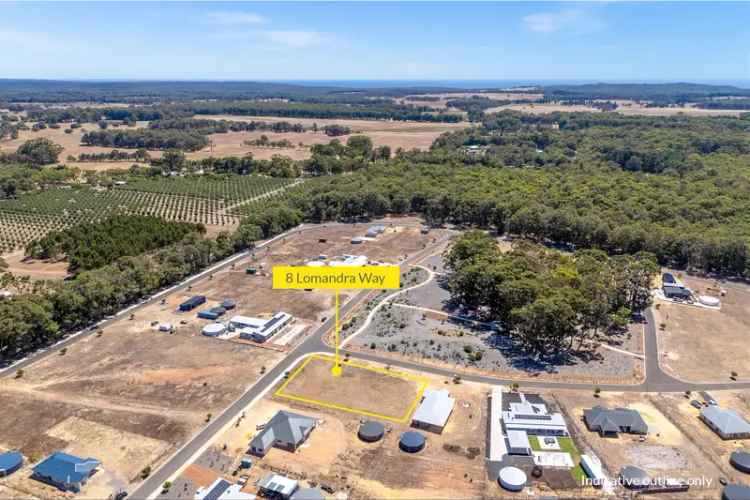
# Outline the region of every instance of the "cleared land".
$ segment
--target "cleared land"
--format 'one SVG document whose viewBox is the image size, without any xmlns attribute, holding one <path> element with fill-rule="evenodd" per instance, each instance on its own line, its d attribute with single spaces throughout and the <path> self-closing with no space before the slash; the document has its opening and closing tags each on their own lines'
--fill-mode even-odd
<svg viewBox="0 0 750 500">
<path fill-rule="evenodd" d="M 717 480 L 725 473 L 704 450 L 710 441 L 682 426 L 683 415 L 675 411 L 674 404 L 684 400 L 687 406 L 689 401 L 681 396 L 660 394 L 656 395 L 621 393 L 604 393 L 597 399 L 593 394 L 571 391 L 555 391 L 555 397 L 568 417 L 568 425 L 579 441 L 582 453 L 595 454 L 601 461 L 609 478 L 616 478 L 623 466 L 632 465 L 643 469 L 653 478 L 674 478 L 688 480 L 706 478 L 712 481 L 703 487 L 692 486 L 689 492 L 679 495 L 694 498 L 718 498 L 721 486 Z M 601 438 L 598 433 L 588 431 L 583 420 L 583 410 L 599 404 L 609 407 L 623 407 L 637 410 L 649 426 L 649 435 L 643 442 L 636 435 L 622 434 L 617 438 Z M 693 409 L 693 415 L 687 416 L 687 420 L 697 420 L 697 410 Z"/>
<path fill-rule="evenodd" d="M 405 373 L 370 367 L 361 363 L 342 361 L 342 374 L 334 378 L 330 371 L 334 365 L 334 358 L 326 356 L 313 356 L 304 361 L 302 365 L 296 369 L 275 393 L 276 398 L 292 400 L 388 420 L 402 422 L 407 421 L 420 398 L 426 384 L 423 379 Z M 372 398 L 375 393 L 378 397 Z"/>
<path fill-rule="evenodd" d="M 100 130 L 96 123 L 84 123 L 81 128 L 73 129 L 68 135 L 64 131 L 70 124 L 61 124 L 59 129 L 48 128 L 37 131 L 27 130 L 20 131 L 17 139 L 7 139 L 0 141 L 0 151 L 10 152 L 15 150 L 27 140 L 38 138 L 47 138 L 63 147 L 63 151 L 59 154 L 59 163 L 77 167 L 83 170 L 90 170 L 101 171 L 113 169 L 125 169 L 139 162 L 131 161 L 119 161 L 87 162 L 67 161 L 67 156 L 72 155 L 77 157 L 82 153 L 109 153 L 114 149 L 125 150 L 125 148 L 120 148 L 85 146 L 81 144 L 81 138 L 86 131 Z M 147 126 L 147 122 L 138 122 L 136 127 L 119 127 L 123 130 L 130 130 Z M 149 151 L 152 157 L 157 157 L 161 156 L 161 151 Z"/>
<path fill-rule="evenodd" d="M 322 128 L 327 125 L 337 124 L 351 128 L 353 134 L 364 134 L 371 138 L 375 146 L 387 145 L 394 149 L 428 149 L 436 138 L 444 132 L 464 128 L 468 125 L 464 123 L 435 123 L 375 120 L 328 119 L 285 118 L 258 116 L 250 117 L 227 115 L 201 115 L 196 118 L 238 121 L 257 121 L 272 122 L 287 121 L 293 123 L 300 123 L 309 128 L 316 124 L 320 129 L 317 133 L 310 130 L 302 133 L 276 133 L 265 131 L 213 134 L 209 137 L 214 143 L 212 152 L 210 146 L 200 151 L 185 154 L 189 158 L 202 158 L 210 156 L 243 155 L 249 152 L 259 159 L 270 158 L 275 153 L 295 159 L 304 159 L 310 156 L 309 146 L 316 144 L 327 143 L 335 138 L 324 134 Z M 293 149 L 244 146 L 243 141 L 257 139 L 263 134 L 275 141 L 287 139 L 295 146 Z M 350 135 L 335 137 L 345 143 Z"/>
<path fill-rule="evenodd" d="M 623 115 L 646 116 L 673 116 L 681 114 L 692 116 L 739 116 L 745 110 L 715 109 L 703 109 L 687 103 L 684 107 L 650 107 L 638 102 L 626 100 L 615 100 L 619 107 L 614 111 Z M 554 102 L 542 103 L 514 104 L 487 109 L 487 113 L 499 112 L 505 110 L 510 110 L 534 114 L 543 114 L 557 112 L 603 112 L 598 108 L 587 105 L 570 105 Z"/>
<path fill-rule="evenodd" d="M 658 328 L 661 364 L 664 369 L 685 380 L 702 381 L 728 380 L 732 371 L 737 372 L 738 379 L 750 380 L 747 361 L 750 357 L 750 345 L 747 340 L 747 327 L 750 323 L 750 286 L 740 283 L 721 283 L 711 280 L 684 275 L 680 279 L 697 294 L 719 296 L 719 289 L 726 289 L 727 293 L 721 300 L 721 310 L 713 310 L 685 304 L 679 304 L 658 300 L 657 325 L 665 324 L 664 329 Z"/>
<path fill-rule="evenodd" d="M 334 495 L 346 494 L 351 498 L 456 498 L 497 496 L 501 491 L 496 483 L 487 480 L 484 466 L 486 415 L 485 387 L 473 384 L 447 385 L 448 380 L 429 378 L 430 387 L 447 388 L 456 399 L 456 405 L 446 428 L 441 435 L 426 432 L 427 447 L 417 454 L 404 453 L 397 448 L 400 433 L 411 429 L 408 422 L 403 424 L 387 422 L 385 438 L 378 443 L 364 443 L 356 437 L 361 415 L 312 404 L 284 400 L 269 395 L 254 406 L 238 424 L 219 437 L 212 452 L 230 456 L 233 460 L 231 469 L 237 466 L 259 424 L 264 424 L 277 410 L 286 409 L 318 419 L 319 423 L 303 446 L 294 453 L 272 448 L 264 458 L 255 458 L 253 467 L 247 473 L 251 477 L 243 491 L 255 493 L 253 482 L 269 471 L 279 472 L 307 483 L 324 484 L 335 490 Z M 384 396 L 383 389 L 396 395 L 400 381 L 392 376 L 383 380 L 374 372 L 363 369 L 359 398 L 380 401 Z M 188 484 L 187 492 L 192 491 L 196 475 L 192 465 L 174 484 Z M 214 466 L 213 474 L 229 474 Z M 411 396 L 405 393 L 403 404 Z M 329 394 L 321 390 L 319 397 Z M 392 386 L 380 385 L 391 381 Z M 375 369 L 385 367 L 372 364 Z M 331 373 L 320 373 L 329 378 Z M 204 467 L 205 461 L 199 460 Z"/>
</svg>

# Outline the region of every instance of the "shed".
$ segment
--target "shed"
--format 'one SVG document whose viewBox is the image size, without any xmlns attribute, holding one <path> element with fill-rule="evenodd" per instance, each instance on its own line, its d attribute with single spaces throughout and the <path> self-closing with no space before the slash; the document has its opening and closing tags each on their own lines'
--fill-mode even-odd
<svg viewBox="0 0 750 500">
<path fill-rule="evenodd" d="M 20 469 L 23 464 L 23 457 L 21 453 L 17 451 L 8 451 L 10 452 L 0 453 L 0 477 L 7 476 L 19 469 Z"/>
<path fill-rule="evenodd" d="M 591 484 L 596 487 L 601 487 L 606 479 L 606 477 L 603 471 L 602 466 L 600 461 L 594 457 L 585 454 L 581 456 L 580 463 L 581 467 L 591 480 Z"/>
<path fill-rule="evenodd" d="M 516 467 L 509 466 L 501 469 L 498 476 L 498 481 L 502 487 L 509 491 L 521 491 L 527 482 L 527 477 L 524 471 Z"/>
<path fill-rule="evenodd" d="M 630 489 L 641 489 L 650 485 L 650 479 L 647 473 L 643 470 L 634 466 L 624 466 L 620 472 L 620 479 L 623 486 Z"/>
<path fill-rule="evenodd" d="M 442 432 L 452 412 L 455 403 L 455 399 L 451 397 L 447 390 L 442 390 L 426 389 L 420 404 L 412 416 L 412 426 L 438 433 Z"/>
<path fill-rule="evenodd" d="M 399 442 L 399 448 L 403 451 L 410 453 L 416 453 L 422 450 L 426 443 L 426 438 L 420 433 L 412 431 L 409 431 L 402 433 Z"/>
<path fill-rule="evenodd" d="M 219 306 L 226 310 L 230 310 L 235 308 L 236 307 L 236 303 L 234 300 L 230 299 L 224 299 Z"/>
<path fill-rule="evenodd" d="M 324 496 L 320 490 L 316 488 L 300 488 L 291 496 L 291 500 L 325 500 Z"/>
<path fill-rule="evenodd" d="M 212 323 L 203 327 L 202 332 L 203 336 L 214 337 L 218 336 L 224 333 L 226 329 L 224 325 L 220 323 Z"/>
<path fill-rule="evenodd" d="M 689 289 L 672 285 L 664 285 L 662 288 L 664 295 L 668 298 L 686 300 L 691 299 L 692 295 Z"/>
<path fill-rule="evenodd" d="M 384 432 L 384 426 L 380 422 L 369 420 L 362 423 L 359 428 L 358 435 L 359 439 L 366 442 L 376 442 L 383 438 Z"/>
<path fill-rule="evenodd" d="M 737 450 L 733 452 L 730 456 L 730 464 L 738 470 L 745 473 L 750 474 L 750 454 L 749 452 Z"/>
<path fill-rule="evenodd" d="M 667 272 L 662 274 L 662 283 L 665 284 L 675 284 L 678 282 L 672 274 Z"/>
<path fill-rule="evenodd" d="M 38 480 L 57 487 L 64 491 L 68 491 L 79 492 L 82 487 L 94 472 L 102 464 L 99 460 L 92 458 L 82 458 L 62 452 L 58 451 L 47 457 L 33 468 L 32 477 Z"/>
<path fill-rule="evenodd" d="M 206 302 L 206 297 L 202 295 L 196 295 L 185 301 L 179 305 L 179 310 L 184 312 L 185 311 L 189 311 L 202 304 Z"/>
</svg>

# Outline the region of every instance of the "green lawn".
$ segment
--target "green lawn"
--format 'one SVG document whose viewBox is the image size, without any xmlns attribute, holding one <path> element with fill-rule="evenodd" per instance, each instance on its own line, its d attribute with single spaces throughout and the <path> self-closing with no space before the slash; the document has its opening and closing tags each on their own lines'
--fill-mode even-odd
<svg viewBox="0 0 750 500">
<path fill-rule="evenodd" d="M 570 437 L 557 437 L 561 450 L 561 451 L 569 453 L 573 461 L 577 465 L 571 469 L 571 473 L 575 480 L 581 485 L 587 476 L 580 465 L 580 454 L 573 441 Z"/>
<path fill-rule="evenodd" d="M 538 440 L 537 436 L 529 435 L 528 434 L 528 438 L 532 451 L 542 451 L 541 447 Z"/>
</svg>

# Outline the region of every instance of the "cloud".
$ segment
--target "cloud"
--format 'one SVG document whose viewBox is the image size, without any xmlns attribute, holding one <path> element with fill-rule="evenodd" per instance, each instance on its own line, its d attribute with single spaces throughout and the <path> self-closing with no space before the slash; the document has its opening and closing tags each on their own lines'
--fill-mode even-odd
<svg viewBox="0 0 750 500">
<path fill-rule="evenodd" d="M 528 15 L 523 18 L 523 22 L 528 29 L 534 32 L 543 33 L 553 33 L 563 31 L 567 31 L 580 33 L 596 31 L 603 28 L 603 22 L 599 19 L 589 13 L 582 10 L 565 10 L 554 12 L 542 12 Z"/>
<path fill-rule="evenodd" d="M 208 21 L 213 24 L 229 25 L 248 24 L 261 24 L 267 22 L 266 18 L 256 13 L 233 11 L 215 11 L 207 14 Z"/>
<path fill-rule="evenodd" d="M 328 41 L 328 37 L 324 34 L 316 31 L 306 30 L 264 30 L 259 32 L 260 36 L 271 43 L 296 48 L 304 48 L 322 45 Z"/>
</svg>

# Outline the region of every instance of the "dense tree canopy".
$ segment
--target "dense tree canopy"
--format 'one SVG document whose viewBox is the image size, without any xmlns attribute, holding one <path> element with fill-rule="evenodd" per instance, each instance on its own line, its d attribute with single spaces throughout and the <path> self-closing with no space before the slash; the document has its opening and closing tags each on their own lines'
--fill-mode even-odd
<svg viewBox="0 0 750 500">
<path fill-rule="evenodd" d="M 569 256 L 543 247 L 524 244 L 508 253 L 503 253 L 493 238 L 481 231 L 473 231 L 463 235 L 446 255 L 446 261 L 451 271 L 449 282 L 453 299 L 464 308 L 476 312 L 487 320 L 500 321 L 508 331 L 520 338 L 529 350 L 540 356 L 557 353 L 564 349 L 571 349 L 575 340 L 581 343 L 587 338 L 621 329 L 627 322 L 631 313 L 642 310 L 650 304 L 651 278 L 660 270 L 653 255 L 642 253 L 611 258 L 600 250 L 583 250 Z"/>
</svg>

